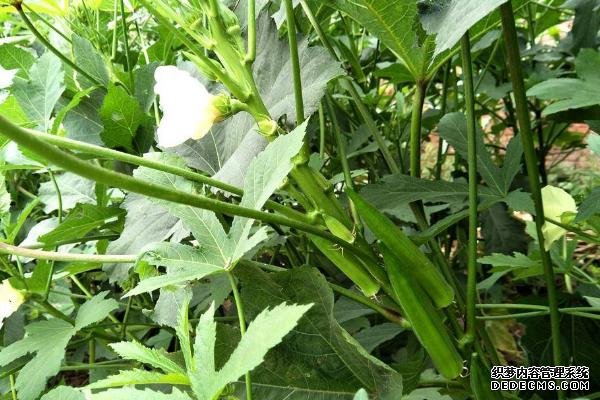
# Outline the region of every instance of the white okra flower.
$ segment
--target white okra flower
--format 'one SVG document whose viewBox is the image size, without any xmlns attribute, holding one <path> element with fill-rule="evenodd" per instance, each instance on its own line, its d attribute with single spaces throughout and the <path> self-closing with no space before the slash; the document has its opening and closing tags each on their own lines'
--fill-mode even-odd
<svg viewBox="0 0 600 400">
<path fill-rule="evenodd" d="M 4 320 L 14 313 L 25 300 L 23 294 L 12 286 L 7 278 L 0 283 L 0 329 L 2 326 Z"/>
<path fill-rule="evenodd" d="M 200 139 L 208 133 L 214 123 L 219 121 L 222 117 L 222 113 L 218 110 L 217 103 L 222 98 L 210 94 L 203 84 L 187 72 L 174 66 L 159 66 L 154 73 L 156 84 L 154 89 L 159 98 L 163 116 L 157 131 L 159 147 L 171 147 L 179 145 L 189 139 Z"/>
</svg>

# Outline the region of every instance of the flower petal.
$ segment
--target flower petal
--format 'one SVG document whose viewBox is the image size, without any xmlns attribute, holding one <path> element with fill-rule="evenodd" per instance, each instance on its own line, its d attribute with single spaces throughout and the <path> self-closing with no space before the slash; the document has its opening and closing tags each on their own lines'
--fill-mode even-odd
<svg viewBox="0 0 600 400">
<path fill-rule="evenodd" d="M 214 96 L 208 92 L 204 85 L 187 72 L 174 66 L 161 66 L 155 70 L 155 91 L 160 97 L 160 104 L 163 111 L 163 117 L 159 125 L 157 132 L 159 147 L 172 147 L 180 144 L 191 138 L 198 139 L 205 135 L 210 129 L 220 114 L 213 104 Z"/>
<path fill-rule="evenodd" d="M 17 290 L 10 284 L 9 280 L 3 280 L 0 286 L 0 328 L 3 324 L 3 321 L 15 312 L 24 301 L 24 297 L 22 293 Z"/>
</svg>

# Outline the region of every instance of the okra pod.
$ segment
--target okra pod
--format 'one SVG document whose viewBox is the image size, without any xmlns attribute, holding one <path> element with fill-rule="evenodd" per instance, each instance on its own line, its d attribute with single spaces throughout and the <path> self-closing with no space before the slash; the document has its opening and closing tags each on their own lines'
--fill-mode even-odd
<svg viewBox="0 0 600 400">
<path fill-rule="evenodd" d="M 391 220 L 351 189 L 346 187 L 346 192 L 354 204 L 359 214 L 367 226 L 374 234 L 394 255 L 400 262 L 407 266 L 411 273 L 438 308 L 446 307 L 453 302 L 454 292 L 439 270 L 403 232 Z"/>
<path fill-rule="evenodd" d="M 444 325 L 440 315 L 424 292 L 420 285 L 415 280 L 412 274 L 408 273 L 405 263 L 401 262 L 384 244 L 381 248 L 390 279 L 392 290 L 405 316 L 411 324 L 412 330 L 429 355 L 438 371 L 446 378 L 453 379 L 457 377 L 463 369 L 463 361 L 457 350 L 453 339 Z"/>
<path fill-rule="evenodd" d="M 310 235 L 310 239 L 321 252 L 354 283 L 361 289 L 365 296 L 370 297 L 376 294 L 380 290 L 380 285 L 370 273 L 366 269 L 358 258 L 347 252 L 344 254 L 343 249 L 320 237 L 314 235 Z"/>
</svg>

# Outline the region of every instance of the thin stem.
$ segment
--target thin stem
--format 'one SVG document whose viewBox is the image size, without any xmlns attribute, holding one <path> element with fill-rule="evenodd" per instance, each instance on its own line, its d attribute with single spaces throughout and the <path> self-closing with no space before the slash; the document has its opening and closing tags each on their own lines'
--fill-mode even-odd
<svg viewBox="0 0 600 400">
<path fill-rule="evenodd" d="M 331 283 L 329 285 L 333 291 L 341 295 L 357 302 L 375 311 L 390 321 L 406 329 L 411 329 L 410 323 L 399 315 L 396 310 L 389 310 L 375 303 L 366 297 L 356 292 Z"/>
<path fill-rule="evenodd" d="M 0 242 L 0 254 L 7 254 L 24 257 L 36 259 L 56 261 L 88 262 L 109 263 L 135 263 L 137 256 L 135 255 L 109 255 L 87 254 L 83 254 L 56 252 L 29 249 L 27 248 L 15 246 Z"/>
<path fill-rule="evenodd" d="M 322 101 L 319 105 L 318 111 L 319 119 L 319 155 L 321 160 L 325 159 L 324 158 L 325 152 L 325 134 L 326 136 L 325 127 L 325 119 Z"/>
<path fill-rule="evenodd" d="M 248 26 L 247 35 L 247 49 L 246 62 L 251 63 L 255 61 L 256 55 L 256 0 L 248 0 L 248 13 L 247 22 Z"/>
<path fill-rule="evenodd" d="M 553 357 L 554 365 L 562 365 L 562 360 L 560 338 L 560 317 L 558 309 L 558 301 L 551 259 L 545 248 L 544 239 L 542 228 L 545 222 L 537 160 L 530 123 L 529 114 L 523 76 L 513 9 L 512 4 L 508 2 L 500 6 L 503 30 L 508 56 L 508 65 L 512 82 L 516 109 L 524 152 L 530 188 L 536 211 L 535 220 L 539 246 L 542 258 L 542 263 L 547 287 L 548 303 L 550 310 L 550 317 Z M 565 396 L 563 392 L 559 392 L 559 398 L 563 399 Z"/>
<path fill-rule="evenodd" d="M 131 58 L 129 44 L 127 23 L 124 4 L 124 0 L 119 0 L 120 2 L 121 21 L 125 51 L 126 64 L 129 76 L 130 82 L 130 87 L 133 91 L 134 85 L 133 65 L 131 63 Z"/>
<path fill-rule="evenodd" d="M 419 80 L 416 84 L 416 88 L 413 100 L 411 119 L 410 142 L 410 176 L 419 178 L 421 174 L 421 138 L 422 116 L 424 102 L 427 83 Z"/>
<path fill-rule="evenodd" d="M 88 163 L 72 155 L 62 151 L 40 140 L 28 131 L 13 124 L 5 118 L 0 115 L 0 133 L 32 151 L 49 162 L 88 179 L 132 192 L 163 200 L 232 215 L 237 215 L 270 223 L 283 225 L 317 235 L 341 246 L 350 251 L 365 256 L 362 251 L 355 249 L 355 246 L 331 234 L 312 224 L 302 222 L 279 215 L 256 210 L 217 200 L 201 195 L 175 190 L 169 187 L 144 181 Z"/>
<path fill-rule="evenodd" d="M 29 19 L 26 14 L 23 10 L 21 4 L 15 6 L 22 19 L 33 34 L 46 48 L 54 54 L 66 64 L 79 73 L 84 76 L 89 80 L 95 83 L 96 85 L 103 86 L 103 84 L 76 64 L 63 54 L 50 43 L 37 29 L 34 25 Z"/>
<path fill-rule="evenodd" d="M 232 273 L 227 273 L 231 287 L 233 293 L 237 311 L 238 317 L 241 336 L 245 335 L 246 331 L 246 323 L 242 300 L 234 277 Z M 252 400 L 252 384 L 250 372 L 245 373 L 246 395 L 246 400 Z"/>
<path fill-rule="evenodd" d="M 372 136 L 375 140 L 383 156 L 383 157 L 391 172 L 395 174 L 401 173 L 400 169 L 387 146 L 384 139 L 370 113 L 362 101 L 353 83 L 345 79 L 341 79 L 340 82 L 343 88 L 347 90 L 353 99 L 359 112 Z"/>
<path fill-rule="evenodd" d="M 530 310 L 545 311 L 549 310 L 547 306 L 527 304 L 498 304 L 489 303 L 485 304 L 476 304 L 476 309 L 517 309 Z"/>
<path fill-rule="evenodd" d="M 467 122 L 468 172 L 469 196 L 468 194 L 469 205 L 469 219 L 467 265 L 467 286 L 466 309 L 466 336 L 468 340 L 474 340 L 476 331 L 476 315 L 477 291 L 476 287 L 477 281 L 477 231 L 478 223 L 477 170 L 477 163 L 475 106 L 474 96 L 470 40 L 468 30 L 461 40 L 464 92 Z"/>
<path fill-rule="evenodd" d="M 118 13 L 118 1 L 120 0 L 114 0 L 113 15 L 113 30 L 112 34 L 111 55 L 111 59 L 112 61 L 116 60 L 116 56 L 118 44 L 117 35 L 118 29 L 117 25 Z"/>
<path fill-rule="evenodd" d="M 447 110 L 447 105 L 449 85 L 449 79 L 451 66 L 451 62 L 449 60 L 444 68 L 443 81 L 441 103 L 441 113 L 442 117 L 446 114 Z M 435 175 L 436 180 L 441 179 L 442 167 L 444 162 L 444 158 L 443 148 L 444 140 L 438 133 L 438 144 Z"/>
<path fill-rule="evenodd" d="M 477 316 L 476 319 L 479 320 L 501 320 L 517 318 L 536 317 L 548 315 L 548 311 L 533 311 L 531 312 L 527 312 L 511 314 L 495 315 Z"/>
<path fill-rule="evenodd" d="M 305 0 L 300 0 L 300 3 L 306 16 L 313 27 L 318 36 L 322 43 L 331 55 L 335 60 L 340 61 L 339 58 L 325 33 L 318 22 L 314 14 Z"/>
<path fill-rule="evenodd" d="M 290 56 L 292 67 L 295 99 L 296 119 L 296 123 L 299 124 L 304 121 L 304 104 L 303 100 L 301 76 L 298 49 L 294 9 L 292 0 L 284 0 L 284 3 L 286 11 L 287 24 L 288 38 L 290 50 Z"/>
<path fill-rule="evenodd" d="M 39 14 L 33 9 L 26 4 L 23 3 L 23 7 L 27 8 L 28 12 L 35 16 L 36 18 L 49 28 L 61 36 L 66 42 L 71 43 L 72 43 L 72 40 L 59 29 L 58 29 L 41 15 Z"/>
<path fill-rule="evenodd" d="M 331 97 L 328 95 L 326 99 L 332 123 L 332 131 L 337 147 L 338 158 L 343 170 L 345 185 L 354 190 L 354 185 L 351 174 L 346 152 L 346 145 L 343 139 L 333 106 Z M 360 218 L 354 205 L 350 200 L 350 208 L 355 225 L 359 231 L 362 231 Z"/>
</svg>

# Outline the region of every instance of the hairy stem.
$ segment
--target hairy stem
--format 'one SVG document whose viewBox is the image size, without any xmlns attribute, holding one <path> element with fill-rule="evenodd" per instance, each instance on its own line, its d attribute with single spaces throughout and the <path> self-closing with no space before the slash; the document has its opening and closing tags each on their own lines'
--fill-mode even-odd
<svg viewBox="0 0 600 400">
<path fill-rule="evenodd" d="M 560 338 L 560 317 L 558 309 L 557 292 L 552 264 L 549 254 L 546 250 L 542 228 L 545 222 L 541 191 L 537 156 L 534 146 L 522 69 L 514 15 L 512 4 L 508 2 L 500 6 L 504 38 L 508 57 L 508 63 L 513 89 L 516 110 L 524 152 L 526 166 L 530 188 L 536 211 L 535 220 L 536 228 L 546 283 L 550 315 L 551 333 L 554 365 L 562 365 L 562 360 Z M 564 393 L 559 392 L 559 397 L 564 399 Z"/>
<path fill-rule="evenodd" d="M 476 310 L 475 306 L 477 302 L 476 278 L 477 270 L 477 236 L 478 218 L 477 175 L 477 161 L 475 108 L 470 40 L 468 30 L 464 35 L 461 41 L 464 91 L 467 122 L 467 141 L 468 153 L 469 217 L 467 261 L 467 286 L 466 309 L 466 335 L 467 341 L 471 341 L 475 339 L 476 327 Z"/>
</svg>

